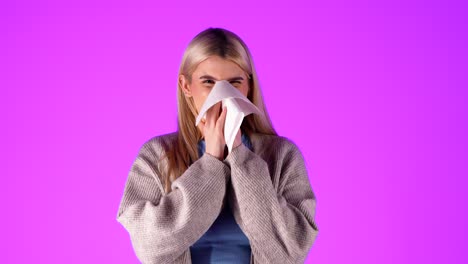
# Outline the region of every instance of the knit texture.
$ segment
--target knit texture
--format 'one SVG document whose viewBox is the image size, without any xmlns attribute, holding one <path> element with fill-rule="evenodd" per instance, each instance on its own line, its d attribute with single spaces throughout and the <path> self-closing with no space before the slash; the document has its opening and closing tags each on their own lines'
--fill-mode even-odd
<svg viewBox="0 0 468 264">
<path fill-rule="evenodd" d="M 236 222 L 249 239 L 252 251 L 250 264 L 270 264 L 303 263 L 318 234 L 318 227 L 315 221 L 316 198 L 310 185 L 303 155 L 292 141 L 284 137 L 260 134 L 250 134 L 252 151 L 243 144 L 236 146 L 223 162 L 206 153 L 196 161 L 177 179 L 171 183 L 171 192 L 165 193 L 160 169 L 156 162 L 163 153 L 162 142 L 175 142 L 177 134 L 171 133 L 151 138 L 142 145 L 134 162 L 131 167 L 117 214 L 117 220 L 127 230 L 137 258 L 144 264 L 157 263 L 191 263 L 190 247 L 208 230 L 220 213 L 224 196 L 229 193 L 227 198 Z"/>
</svg>

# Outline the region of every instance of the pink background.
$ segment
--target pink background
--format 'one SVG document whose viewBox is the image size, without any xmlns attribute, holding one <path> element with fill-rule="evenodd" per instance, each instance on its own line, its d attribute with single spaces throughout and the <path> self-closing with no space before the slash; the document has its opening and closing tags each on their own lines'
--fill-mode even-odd
<svg viewBox="0 0 468 264">
<path fill-rule="evenodd" d="M 190 1 L 160 4 L 152 2 L 81 1 L 71 4 L 66 1 L 1 1 L 0 8 L 0 86 L 2 170 L 1 263 L 137 263 L 127 232 L 115 219 L 129 169 L 142 143 L 151 137 L 176 130 L 176 91 L 177 71 L 185 47 L 196 34 L 210 26 L 228 28 L 243 38 L 253 53 L 267 106 L 277 131 L 295 142 L 305 156 L 313 189 L 317 196 L 316 220 L 320 229 L 319 235 L 308 256 L 307 263 L 467 263 L 467 154 L 467 7 L 463 2 L 431 1 L 358 1 L 289 1 L 273 3 L 269 1 Z"/>
</svg>

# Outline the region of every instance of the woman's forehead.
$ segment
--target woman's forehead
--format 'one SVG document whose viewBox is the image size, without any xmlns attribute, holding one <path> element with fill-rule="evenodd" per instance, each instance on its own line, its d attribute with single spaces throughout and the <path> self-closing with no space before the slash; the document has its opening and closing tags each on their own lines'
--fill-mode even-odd
<svg viewBox="0 0 468 264">
<path fill-rule="evenodd" d="M 225 59 L 218 57 L 210 57 L 203 61 L 198 65 L 193 74 L 196 78 L 203 76 L 210 76 L 216 79 L 221 79 L 239 77 L 245 76 L 245 72 L 235 63 L 230 60 Z"/>
</svg>

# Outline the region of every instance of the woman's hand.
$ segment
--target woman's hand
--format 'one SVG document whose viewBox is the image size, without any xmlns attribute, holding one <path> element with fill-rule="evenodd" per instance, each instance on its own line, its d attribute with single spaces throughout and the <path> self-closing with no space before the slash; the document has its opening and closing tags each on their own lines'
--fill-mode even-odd
<svg viewBox="0 0 468 264">
<path fill-rule="evenodd" d="M 206 145 L 206 149 L 205 152 L 221 160 L 224 158 L 224 150 L 226 144 L 224 134 L 224 126 L 227 110 L 225 106 L 220 114 L 221 102 L 219 102 L 209 109 L 206 113 L 206 120 L 199 123 L 199 127 L 204 137 Z"/>
<path fill-rule="evenodd" d="M 241 131 L 240 127 L 234 141 L 233 146 L 232 148 L 234 149 L 235 148 L 241 144 L 242 144 Z"/>
</svg>

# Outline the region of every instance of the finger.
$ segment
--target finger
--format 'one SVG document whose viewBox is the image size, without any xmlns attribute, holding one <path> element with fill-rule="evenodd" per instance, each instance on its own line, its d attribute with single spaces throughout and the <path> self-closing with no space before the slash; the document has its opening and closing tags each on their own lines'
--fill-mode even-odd
<svg viewBox="0 0 468 264">
<path fill-rule="evenodd" d="M 224 128 L 224 124 L 226 119 L 227 111 L 227 107 L 223 107 L 222 111 L 217 121 L 216 126 L 219 127 Z"/>
<path fill-rule="evenodd" d="M 205 123 L 204 122 L 199 122 L 198 126 L 200 130 L 200 132 L 201 130 L 204 135 Z"/>
<path fill-rule="evenodd" d="M 210 108 L 207 112 L 206 121 L 210 123 L 211 124 L 215 124 L 218 118 L 221 104 L 222 103 L 218 102 Z"/>
</svg>

